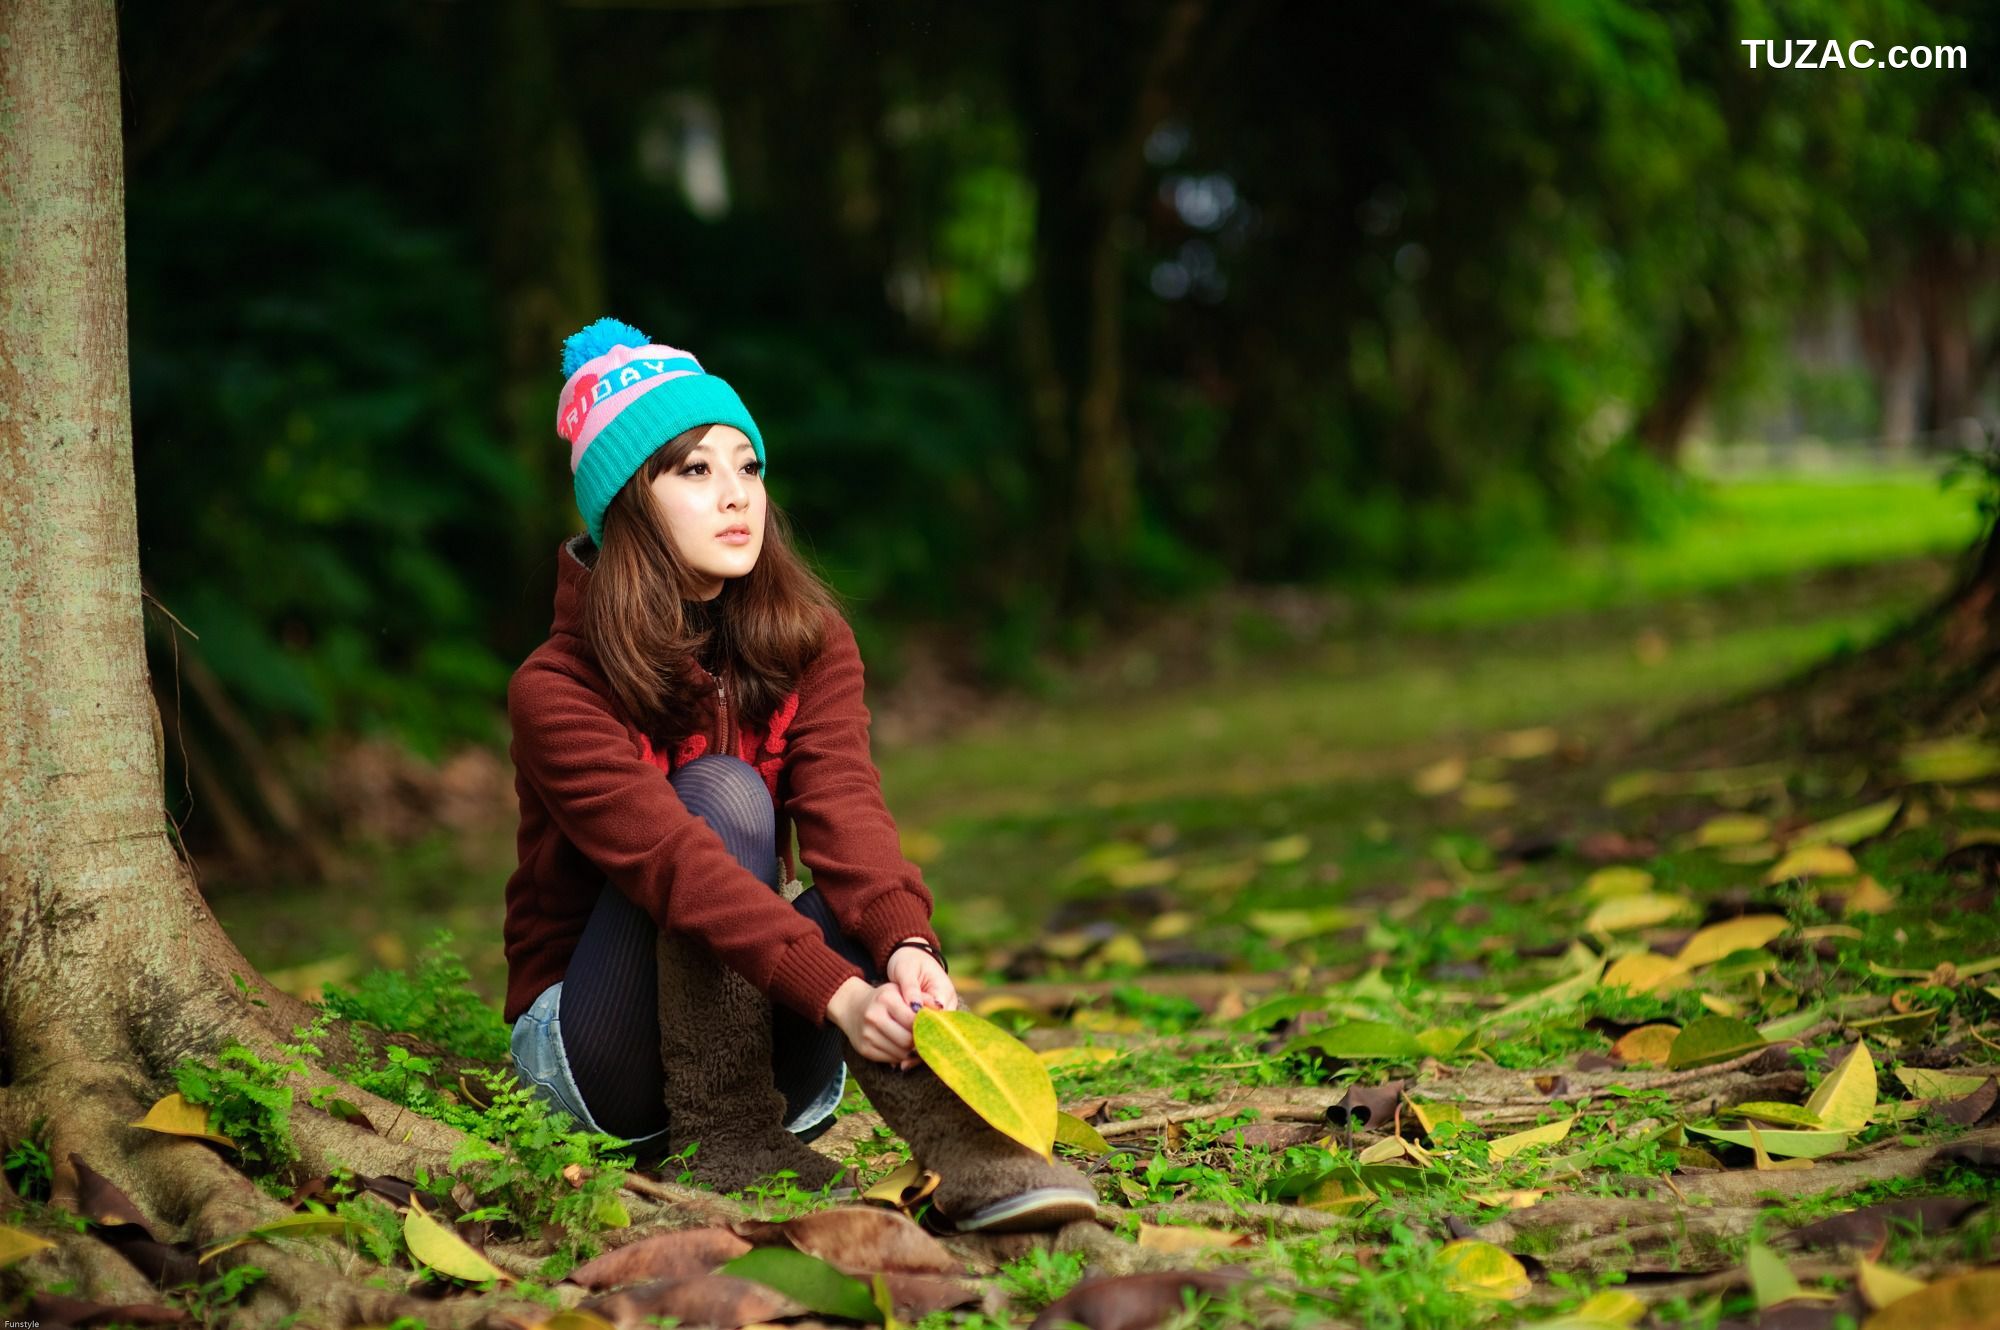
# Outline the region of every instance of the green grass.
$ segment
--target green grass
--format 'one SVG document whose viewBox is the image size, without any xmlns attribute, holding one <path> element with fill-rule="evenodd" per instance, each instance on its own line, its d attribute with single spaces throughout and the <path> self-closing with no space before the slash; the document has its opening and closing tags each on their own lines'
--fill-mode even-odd
<svg viewBox="0 0 2000 1330">
<path fill-rule="evenodd" d="M 1536 550 L 1464 581 L 1412 593 L 1394 610 L 1393 621 L 1402 628 L 1426 630 L 1492 625 L 1554 614 L 1588 612 L 1669 596 L 1702 593 L 1754 581 L 1931 555 L 1951 555 L 1967 548 L 1982 531 L 1977 488 L 1968 483 L 1946 487 L 1932 468 L 1742 478 L 1709 484 L 1692 510 L 1664 539 L 1626 541 L 1591 547 Z"/>
</svg>

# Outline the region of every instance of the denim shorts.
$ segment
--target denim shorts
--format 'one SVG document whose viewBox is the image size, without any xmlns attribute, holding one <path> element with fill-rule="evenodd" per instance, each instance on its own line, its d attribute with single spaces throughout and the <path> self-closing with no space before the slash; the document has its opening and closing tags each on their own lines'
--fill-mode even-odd
<svg viewBox="0 0 2000 1330">
<path fill-rule="evenodd" d="M 560 1017 L 561 981 L 543 991 L 513 1024 L 510 1043 L 513 1066 L 522 1084 L 533 1087 L 550 1106 L 570 1115 L 582 1129 L 603 1134 L 603 1130 L 592 1118 L 575 1083 L 563 1042 Z M 794 1134 L 805 1134 L 831 1116 L 840 1102 L 846 1088 L 847 1070 L 843 1060 L 815 1098 L 795 1118 L 783 1125 Z M 627 1140 L 633 1146 L 655 1141 L 664 1146 L 667 1128 L 643 1137 Z"/>
</svg>

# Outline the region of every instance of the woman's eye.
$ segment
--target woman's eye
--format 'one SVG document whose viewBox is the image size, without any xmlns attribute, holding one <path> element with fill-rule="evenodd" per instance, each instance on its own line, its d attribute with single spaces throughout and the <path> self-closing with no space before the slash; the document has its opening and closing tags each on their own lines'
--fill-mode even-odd
<svg viewBox="0 0 2000 1330">
<path fill-rule="evenodd" d="M 705 463 L 692 464 L 685 468 L 681 474 L 693 474 L 699 469 L 705 469 L 707 464 Z"/>
</svg>

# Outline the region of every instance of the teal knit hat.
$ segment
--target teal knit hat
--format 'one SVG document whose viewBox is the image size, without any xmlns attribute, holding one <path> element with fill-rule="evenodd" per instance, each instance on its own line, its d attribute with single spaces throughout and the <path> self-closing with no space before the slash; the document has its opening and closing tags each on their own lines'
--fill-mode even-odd
<svg viewBox="0 0 2000 1330">
<path fill-rule="evenodd" d="M 724 380 L 704 372 L 692 353 L 651 342 L 642 332 L 613 318 L 600 318 L 565 340 L 562 365 L 567 378 L 558 403 L 557 433 L 570 444 L 575 498 L 592 540 L 601 544 L 603 514 L 614 497 L 657 449 L 689 428 L 710 423 L 738 427 L 752 442 L 760 465 L 765 464 L 765 449 L 760 430 L 734 390 Z"/>
</svg>

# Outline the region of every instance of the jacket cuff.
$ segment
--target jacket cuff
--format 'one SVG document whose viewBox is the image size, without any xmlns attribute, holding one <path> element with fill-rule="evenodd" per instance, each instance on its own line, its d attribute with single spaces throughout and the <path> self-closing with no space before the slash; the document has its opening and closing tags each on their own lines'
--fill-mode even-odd
<svg viewBox="0 0 2000 1330">
<path fill-rule="evenodd" d="M 943 952 L 943 947 L 932 927 L 928 904 L 911 892 L 898 891 L 872 903 L 866 918 L 867 935 L 863 940 L 879 974 L 885 973 L 888 956 L 898 943 L 909 937 L 922 937 Z"/>
<path fill-rule="evenodd" d="M 789 947 L 771 973 L 768 990 L 771 997 L 809 1019 L 816 1026 L 825 1026 L 828 1003 L 848 978 L 867 978 L 857 967 L 834 951 L 818 933 L 814 932 L 801 938 Z"/>
</svg>

